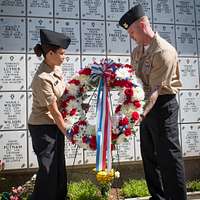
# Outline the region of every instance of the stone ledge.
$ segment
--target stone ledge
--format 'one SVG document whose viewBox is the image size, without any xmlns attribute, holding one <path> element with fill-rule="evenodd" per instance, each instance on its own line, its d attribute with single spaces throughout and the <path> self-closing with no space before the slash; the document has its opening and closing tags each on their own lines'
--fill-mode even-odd
<svg viewBox="0 0 200 200">
<path fill-rule="evenodd" d="M 187 194 L 188 200 L 200 200 L 200 191 L 196 192 L 188 192 Z M 138 197 L 134 198 L 127 198 L 123 200 L 149 200 L 149 197 Z"/>
</svg>

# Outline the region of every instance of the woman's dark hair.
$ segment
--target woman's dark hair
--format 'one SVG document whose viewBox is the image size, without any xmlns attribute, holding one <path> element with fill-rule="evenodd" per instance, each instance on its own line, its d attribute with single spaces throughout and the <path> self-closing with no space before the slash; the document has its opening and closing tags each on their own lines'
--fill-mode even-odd
<svg viewBox="0 0 200 200">
<path fill-rule="evenodd" d="M 40 45 L 42 44 L 37 44 L 34 48 L 34 53 L 39 57 L 42 55 L 45 57 L 48 52 L 51 51 L 55 52 L 61 47 L 57 46 L 48 44 L 44 44 Z"/>
</svg>

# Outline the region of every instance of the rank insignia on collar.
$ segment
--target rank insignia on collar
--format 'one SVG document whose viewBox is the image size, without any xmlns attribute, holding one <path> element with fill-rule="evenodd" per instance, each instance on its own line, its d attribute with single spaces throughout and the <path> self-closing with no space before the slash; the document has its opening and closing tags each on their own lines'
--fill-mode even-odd
<svg viewBox="0 0 200 200">
<path fill-rule="evenodd" d="M 126 30 L 128 28 L 128 24 L 125 22 L 123 25 Z"/>
</svg>

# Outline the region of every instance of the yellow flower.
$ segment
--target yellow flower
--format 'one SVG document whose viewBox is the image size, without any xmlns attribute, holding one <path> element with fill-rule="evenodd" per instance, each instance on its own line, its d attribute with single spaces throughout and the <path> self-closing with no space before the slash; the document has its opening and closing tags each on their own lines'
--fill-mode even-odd
<svg viewBox="0 0 200 200">
<path fill-rule="evenodd" d="M 109 172 L 106 170 L 104 170 L 97 172 L 96 177 L 97 181 L 103 184 L 111 182 L 114 178 L 119 178 L 120 174 L 119 172 L 114 170 L 115 169 L 111 169 L 111 171 Z"/>
</svg>

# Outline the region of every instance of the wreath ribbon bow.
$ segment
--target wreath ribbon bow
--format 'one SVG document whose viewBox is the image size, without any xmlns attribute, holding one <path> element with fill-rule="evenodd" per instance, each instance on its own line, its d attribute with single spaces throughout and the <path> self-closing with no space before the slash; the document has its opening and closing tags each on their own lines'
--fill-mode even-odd
<svg viewBox="0 0 200 200">
<path fill-rule="evenodd" d="M 91 67 L 92 70 L 91 79 L 95 80 L 99 79 L 99 82 L 97 100 L 96 112 L 97 120 L 96 126 L 97 133 L 96 142 L 97 146 L 96 161 L 96 171 L 106 170 L 106 166 L 109 172 L 110 171 L 112 167 L 111 144 L 111 119 L 110 104 L 109 91 L 110 93 L 109 82 L 109 78 L 114 68 L 113 69 L 114 61 L 105 59 L 99 64 L 94 63 Z M 106 165 L 106 160 L 107 161 L 107 167 Z"/>
</svg>

